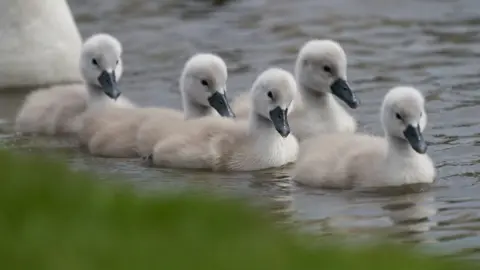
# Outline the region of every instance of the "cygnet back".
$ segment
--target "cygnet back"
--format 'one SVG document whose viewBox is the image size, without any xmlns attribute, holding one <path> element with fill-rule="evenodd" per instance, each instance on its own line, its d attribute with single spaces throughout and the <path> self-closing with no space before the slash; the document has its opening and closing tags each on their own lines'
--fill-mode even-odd
<svg viewBox="0 0 480 270">
<path fill-rule="evenodd" d="M 411 87 L 395 87 L 388 92 L 384 99 L 381 110 L 381 118 L 385 133 L 385 137 L 378 137 L 365 134 L 333 134 L 317 136 L 302 142 L 298 161 L 296 165 L 294 180 L 301 184 L 317 187 L 340 188 L 397 186 L 408 184 L 425 183 L 433 183 L 436 174 L 434 164 L 426 153 L 427 147 L 423 134 L 427 118 L 424 106 L 424 100 L 419 91 Z"/>
</svg>

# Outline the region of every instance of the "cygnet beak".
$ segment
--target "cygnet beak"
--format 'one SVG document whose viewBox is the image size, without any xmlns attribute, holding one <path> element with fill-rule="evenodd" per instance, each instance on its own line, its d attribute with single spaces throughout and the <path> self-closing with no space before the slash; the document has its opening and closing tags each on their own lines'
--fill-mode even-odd
<svg viewBox="0 0 480 270">
<path fill-rule="evenodd" d="M 354 109 L 358 107 L 359 103 L 359 101 L 344 79 L 338 78 L 330 87 L 333 94 L 335 95 L 347 104 L 350 108 Z"/>
<path fill-rule="evenodd" d="M 104 69 L 98 78 L 98 81 L 103 90 L 106 95 L 115 100 L 122 94 L 118 88 L 116 81 L 115 72 L 113 71 L 110 73 L 105 70 Z"/>
<path fill-rule="evenodd" d="M 427 151 L 427 146 L 426 141 L 425 141 L 418 125 L 415 127 L 412 125 L 408 125 L 404 132 L 404 135 L 407 140 L 412 147 L 417 153 L 423 154 Z"/>
<path fill-rule="evenodd" d="M 287 137 L 290 133 L 290 129 L 289 124 L 287 118 L 287 114 L 288 108 L 284 110 L 277 106 L 277 107 L 269 112 L 270 117 L 278 133 L 283 137 Z"/>
<path fill-rule="evenodd" d="M 217 91 L 215 93 L 211 95 L 208 99 L 210 106 L 214 108 L 222 117 L 235 117 L 235 115 L 232 110 L 226 97 L 225 93 L 222 94 L 221 92 Z"/>
</svg>

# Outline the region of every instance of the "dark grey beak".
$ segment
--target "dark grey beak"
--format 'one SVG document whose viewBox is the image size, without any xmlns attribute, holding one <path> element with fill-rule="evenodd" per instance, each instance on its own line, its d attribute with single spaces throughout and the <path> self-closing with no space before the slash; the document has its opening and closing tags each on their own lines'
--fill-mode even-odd
<svg viewBox="0 0 480 270">
<path fill-rule="evenodd" d="M 290 129 L 287 118 L 287 111 L 288 109 L 283 110 L 279 107 L 277 107 L 269 112 L 270 116 L 270 117 L 278 133 L 283 137 L 287 137 L 290 133 Z"/>
<path fill-rule="evenodd" d="M 213 95 L 208 98 L 208 101 L 211 107 L 212 107 L 223 117 L 235 117 L 235 115 L 231 109 L 225 94 L 219 93 L 221 92 L 216 91 Z"/>
<path fill-rule="evenodd" d="M 340 78 L 338 78 L 330 87 L 333 94 L 335 95 L 347 104 L 349 107 L 354 109 L 358 107 L 359 101 L 348 85 L 346 81 Z"/>
<path fill-rule="evenodd" d="M 110 73 L 104 70 L 100 75 L 98 78 L 98 82 L 99 82 L 105 94 L 111 98 L 115 100 L 119 97 L 121 93 L 119 89 L 118 88 L 116 81 L 115 72 Z"/>
<path fill-rule="evenodd" d="M 415 127 L 411 125 L 408 125 L 404 132 L 404 135 L 407 140 L 414 150 L 418 153 L 423 154 L 425 153 L 427 149 L 427 145 L 425 141 L 418 125 Z"/>
</svg>

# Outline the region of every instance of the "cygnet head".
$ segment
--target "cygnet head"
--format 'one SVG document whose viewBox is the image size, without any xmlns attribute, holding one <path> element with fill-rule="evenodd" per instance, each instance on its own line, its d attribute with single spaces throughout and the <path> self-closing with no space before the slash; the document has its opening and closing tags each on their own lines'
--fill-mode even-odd
<svg viewBox="0 0 480 270">
<path fill-rule="evenodd" d="M 258 76 L 253 84 L 251 91 L 252 105 L 252 112 L 261 118 L 271 122 L 274 126 L 277 132 L 283 137 L 287 137 L 290 133 L 290 129 L 287 117 L 293 106 L 293 101 L 296 91 L 297 91 L 295 79 L 291 73 L 285 70 L 278 68 L 269 68 L 263 72 Z"/>
<path fill-rule="evenodd" d="M 221 116 L 228 117 L 234 117 L 234 114 L 230 106 L 226 96 L 227 68 L 225 62 L 217 55 L 206 53 L 200 53 L 191 57 L 185 64 L 180 80 L 180 86 L 184 103 L 188 102 L 193 106 L 200 108 L 202 110 L 207 110 L 213 107 Z"/>
<path fill-rule="evenodd" d="M 115 100 L 122 94 L 118 88 L 117 83 L 123 72 L 121 55 L 122 53 L 122 47 L 119 41 L 111 35 L 101 33 L 93 35 L 86 40 L 83 45 L 81 55 L 80 66 L 82 74 L 86 82 L 94 89 L 100 89 L 109 97 Z"/>
<path fill-rule="evenodd" d="M 360 102 L 350 88 L 347 82 L 347 60 L 345 52 L 338 42 L 330 40 L 311 40 L 304 44 L 298 54 L 295 67 L 295 73 L 297 80 L 303 91 L 309 91 L 313 94 L 319 94 L 332 93 L 343 101 L 351 108 L 356 108 Z"/>
<path fill-rule="evenodd" d="M 427 121 L 427 117 L 424 106 L 425 101 L 423 96 L 416 88 L 404 86 L 399 86 L 390 90 L 386 95 L 384 99 L 381 111 L 382 123 L 386 133 L 390 136 L 408 141 L 408 142 L 415 151 L 421 154 L 425 153 L 427 149 L 427 145 L 423 137 L 422 133 L 426 126 Z"/>
</svg>

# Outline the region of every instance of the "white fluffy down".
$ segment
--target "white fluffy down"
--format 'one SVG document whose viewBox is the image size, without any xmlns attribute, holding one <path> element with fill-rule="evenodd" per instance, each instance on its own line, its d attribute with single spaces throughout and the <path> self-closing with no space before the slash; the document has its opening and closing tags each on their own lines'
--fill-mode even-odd
<svg viewBox="0 0 480 270">
<path fill-rule="evenodd" d="M 115 101 L 108 101 L 105 96 L 92 95 L 94 87 L 98 86 L 97 79 L 101 71 L 96 67 L 91 65 L 92 57 L 105 57 L 110 54 L 116 60 L 120 58 L 122 49 L 120 42 L 110 35 L 101 33 L 89 37 L 84 43 L 81 50 L 79 63 L 84 84 L 75 84 L 54 86 L 49 88 L 40 89 L 31 93 L 26 97 L 24 102 L 18 112 L 15 121 L 15 131 L 24 134 L 44 134 L 48 135 L 71 134 L 76 132 L 79 127 L 74 123 L 78 117 L 94 104 L 101 104 L 105 99 L 108 103 L 127 104 L 131 105 L 128 99 L 122 97 Z M 122 63 L 120 62 L 117 68 L 117 79 L 121 78 L 122 68 Z"/>
<path fill-rule="evenodd" d="M 335 134 L 321 135 L 302 142 L 298 161 L 295 170 L 294 182 L 315 187 L 335 188 L 372 187 L 399 186 L 407 184 L 426 183 L 433 183 L 436 173 L 434 164 L 427 154 L 420 154 L 413 149 L 404 137 L 405 122 L 417 124 L 422 132 L 426 125 L 426 116 L 423 97 L 418 90 L 410 87 L 395 87 L 385 96 L 381 111 L 381 117 L 385 132 L 385 138 L 362 134 Z M 401 119 L 397 118 L 397 113 Z"/>
<path fill-rule="evenodd" d="M 357 128 L 356 120 L 346 111 L 334 97 L 331 90 L 331 86 L 336 79 L 340 79 L 347 80 L 347 57 L 342 47 L 337 42 L 330 40 L 310 40 L 302 46 L 298 54 L 295 64 L 295 75 L 298 86 L 298 94 L 296 94 L 296 105 L 289 118 L 293 134 L 301 141 L 322 133 L 341 132 L 354 133 Z M 249 92 L 244 92 L 236 98 L 232 104 L 233 110 L 238 118 L 247 118 L 249 114 Z M 330 68 L 330 72 L 325 71 L 325 67 Z"/>
<path fill-rule="evenodd" d="M 84 111 L 87 105 L 88 94 L 85 90 L 85 86 L 81 84 L 75 85 L 60 85 L 38 90 L 31 93 L 27 96 L 16 116 L 14 130 L 19 133 L 24 134 L 34 134 L 55 135 L 72 133 L 69 124 L 72 119 Z"/>
<path fill-rule="evenodd" d="M 199 53 L 192 56 L 186 63 L 180 77 L 180 92 L 183 103 L 183 113 L 179 110 L 168 108 L 154 108 L 110 109 L 97 116 L 95 121 L 104 123 L 88 140 L 88 148 L 91 154 L 108 157 L 135 157 L 141 154 L 148 154 L 152 152 L 154 144 L 169 133 L 175 132 L 175 126 L 180 125 L 187 119 L 193 119 L 208 116 L 219 116 L 209 103 L 208 98 L 215 92 L 225 94 L 226 90 L 227 70 L 226 65 L 222 59 L 216 55 L 205 53 Z M 203 85 L 201 81 L 205 82 L 209 85 Z"/>
<path fill-rule="evenodd" d="M 293 100 L 296 85 L 293 77 L 289 72 L 276 68 L 270 68 L 258 76 L 251 89 L 252 103 L 249 120 L 237 121 L 227 118 L 212 117 L 189 121 L 178 134 L 173 135 L 157 143 L 151 156 L 152 165 L 178 168 L 207 169 L 218 171 L 250 171 L 282 166 L 296 161 L 298 150 L 298 142 L 292 134 L 282 137 L 276 129 L 270 116 L 270 112 L 276 107 L 286 110 L 293 106 Z"/>
</svg>

